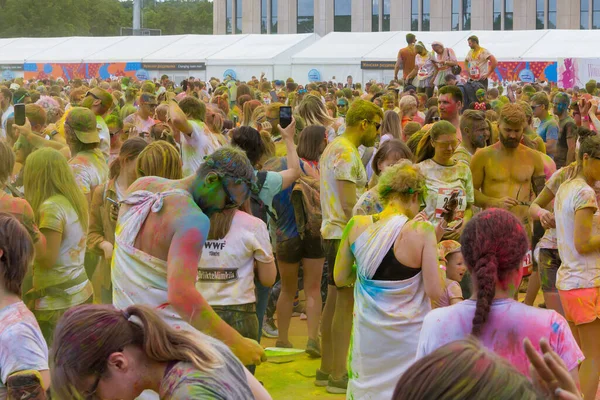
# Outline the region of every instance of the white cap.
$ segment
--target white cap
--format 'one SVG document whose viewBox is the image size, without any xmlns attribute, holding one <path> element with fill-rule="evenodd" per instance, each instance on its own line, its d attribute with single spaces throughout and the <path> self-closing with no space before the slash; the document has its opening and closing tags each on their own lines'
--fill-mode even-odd
<svg viewBox="0 0 600 400">
<path fill-rule="evenodd" d="M 12 83 L 10 86 L 10 90 L 14 90 L 13 91 L 20 89 L 20 85 L 16 83 Z"/>
</svg>

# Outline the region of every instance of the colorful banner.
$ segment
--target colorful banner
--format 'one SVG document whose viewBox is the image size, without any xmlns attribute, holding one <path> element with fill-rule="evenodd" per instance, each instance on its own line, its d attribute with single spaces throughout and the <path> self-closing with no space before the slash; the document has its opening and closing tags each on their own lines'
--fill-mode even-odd
<svg viewBox="0 0 600 400">
<path fill-rule="evenodd" d="M 107 79 L 113 77 L 120 77 L 127 76 L 135 78 L 138 70 L 142 69 L 141 63 L 136 62 L 132 63 L 25 63 L 23 67 L 25 79 L 43 79 L 51 76 L 56 79 L 60 77 L 66 81 L 76 78 L 86 79 L 95 78 Z"/>
<path fill-rule="evenodd" d="M 590 59 L 568 58 L 558 60 L 558 86 L 567 89 L 577 86 L 583 88 L 588 81 L 593 80 L 600 81 L 600 59 Z"/>
</svg>

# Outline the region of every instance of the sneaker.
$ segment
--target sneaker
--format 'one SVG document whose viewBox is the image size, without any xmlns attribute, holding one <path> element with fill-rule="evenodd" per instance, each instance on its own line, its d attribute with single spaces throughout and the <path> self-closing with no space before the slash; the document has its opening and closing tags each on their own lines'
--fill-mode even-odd
<svg viewBox="0 0 600 400">
<path fill-rule="evenodd" d="M 316 371 L 316 377 L 314 383 L 315 386 L 320 387 L 325 387 L 328 385 L 329 379 L 329 374 L 321 371 L 322 370 L 318 369 Z"/>
<path fill-rule="evenodd" d="M 304 311 L 304 307 L 303 306 L 300 302 L 296 303 L 295 301 L 293 309 L 292 317 L 296 317 L 301 316 L 301 315 Z"/>
<path fill-rule="evenodd" d="M 341 380 L 333 380 L 330 376 L 328 380 L 328 384 L 326 390 L 328 393 L 335 394 L 345 394 L 347 390 L 348 380 L 348 376 L 346 373 Z"/>
<path fill-rule="evenodd" d="M 262 329 L 263 336 L 267 337 L 268 338 L 277 338 L 279 334 L 278 335 L 278 330 L 273 319 L 265 319 Z"/>
<path fill-rule="evenodd" d="M 276 347 L 281 348 L 294 348 L 293 344 L 290 342 L 286 342 L 278 340 L 277 342 L 276 340 Z"/>
<path fill-rule="evenodd" d="M 309 338 L 307 344 L 305 352 L 312 358 L 320 358 L 321 356 L 321 352 L 319 342 L 313 339 Z"/>
</svg>

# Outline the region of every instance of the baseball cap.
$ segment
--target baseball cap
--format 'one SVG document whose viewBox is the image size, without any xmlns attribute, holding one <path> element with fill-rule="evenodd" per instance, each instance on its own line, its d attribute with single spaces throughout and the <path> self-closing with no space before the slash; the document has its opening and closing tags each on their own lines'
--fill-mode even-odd
<svg viewBox="0 0 600 400">
<path fill-rule="evenodd" d="M 98 87 L 90 89 L 86 94 L 85 97 L 90 96 L 90 95 L 96 99 L 101 101 L 102 105 L 107 108 L 110 108 L 113 104 L 113 98 L 111 94 L 107 91 Z"/>
<path fill-rule="evenodd" d="M 69 126 L 74 132 L 79 141 L 86 144 L 95 143 L 100 143 L 100 138 L 96 121 L 96 116 L 90 109 L 82 107 L 73 107 L 67 116 L 65 121 L 65 125 Z"/>
<path fill-rule="evenodd" d="M 454 253 L 461 251 L 461 245 L 459 242 L 452 240 L 443 240 L 438 245 L 438 258 L 443 261 L 447 261 L 447 256 Z"/>
<path fill-rule="evenodd" d="M 20 85 L 16 83 L 12 83 L 10 86 L 10 90 L 13 90 L 14 91 L 19 89 L 20 87 Z"/>
</svg>

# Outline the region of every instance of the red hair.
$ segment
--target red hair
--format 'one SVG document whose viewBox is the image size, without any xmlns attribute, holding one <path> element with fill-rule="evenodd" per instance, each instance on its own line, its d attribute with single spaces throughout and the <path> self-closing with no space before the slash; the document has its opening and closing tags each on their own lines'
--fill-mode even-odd
<svg viewBox="0 0 600 400">
<path fill-rule="evenodd" d="M 488 318 L 492 302 L 495 296 L 496 283 L 505 281 L 510 273 L 520 269 L 525 255 L 529 248 L 529 240 L 524 227 L 514 215 L 507 211 L 499 209 L 490 209 L 476 215 L 466 226 L 461 237 L 461 250 L 468 268 L 474 279 L 477 291 L 477 300 L 472 331 L 473 336 L 479 336 Z"/>
</svg>

